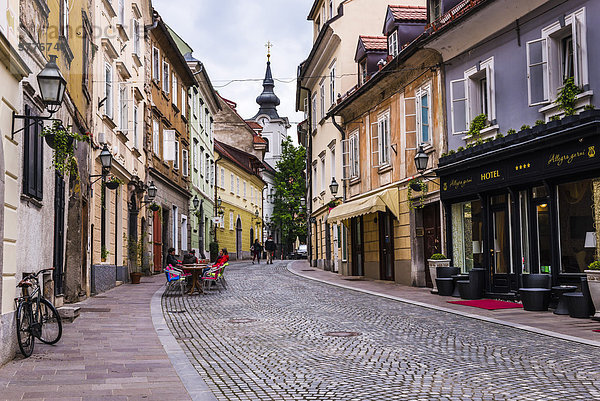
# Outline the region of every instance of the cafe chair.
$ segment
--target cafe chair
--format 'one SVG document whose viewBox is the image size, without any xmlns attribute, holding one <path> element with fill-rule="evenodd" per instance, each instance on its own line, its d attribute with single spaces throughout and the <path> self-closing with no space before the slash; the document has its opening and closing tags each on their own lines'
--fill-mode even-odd
<svg viewBox="0 0 600 401">
<path fill-rule="evenodd" d="M 575 318 L 589 318 L 595 311 L 595 309 L 591 297 L 587 281 L 587 277 L 581 277 L 581 292 L 576 292 L 566 293 L 562 296 L 566 297 L 570 317 Z"/>
<path fill-rule="evenodd" d="M 547 311 L 548 309 L 551 297 L 551 276 L 547 274 L 523 274 L 523 283 L 524 287 L 519 288 L 519 294 L 523 305 L 523 309 L 527 311 Z"/>
<path fill-rule="evenodd" d="M 202 289 L 205 293 L 205 288 L 208 284 L 208 289 L 210 289 L 214 283 L 220 293 L 221 291 L 220 286 L 223 286 L 222 276 L 223 270 L 224 272 L 225 265 L 217 267 L 213 267 L 208 271 L 201 277 L 202 283 Z"/>
<path fill-rule="evenodd" d="M 454 291 L 454 279 L 451 277 L 459 273 L 459 267 L 436 267 L 436 283 L 438 290 L 438 295 L 443 296 L 451 296 Z"/>
<path fill-rule="evenodd" d="M 483 298 L 484 291 L 485 275 L 485 269 L 481 268 L 474 268 L 469 271 L 468 280 L 459 280 L 457 283 L 459 292 L 461 299 L 470 300 L 474 300 Z"/>
<path fill-rule="evenodd" d="M 180 270 L 176 269 L 171 266 L 167 266 L 164 270 L 166 277 L 166 288 L 165 293 L 169 291 L 173 287 L 179 285 L 181 290 L 181 295 L 184 296 L 186 287 L 186 278 L 184 274 Z"/>
</svg>

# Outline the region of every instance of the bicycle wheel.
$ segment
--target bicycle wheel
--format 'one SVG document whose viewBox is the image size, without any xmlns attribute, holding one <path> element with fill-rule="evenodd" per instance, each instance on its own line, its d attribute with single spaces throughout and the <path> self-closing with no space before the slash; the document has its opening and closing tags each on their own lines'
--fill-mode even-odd
<svg viewBox="0 0 600 401">
<path fill-rule="evenodd" d="M 60 340 L 62 333 L 62 324 L 60 316 L 58 312 L 52 304 L 46 299 L 40 299 L 41 321 L 41 333 L 39 338 L 43 343 L 52 345 Z"/>
<path fill-rule="evenodd" d="M 17 309 L 16 319 L 17 323 L 17 338 L 20 350 L 24 357 L 29 357 L 33 353 L 34 345 L 34 337 L 32 333 L 31 326 L 32 323 L 31 304 L 27 303 L 20 303 Z"/>
</svg>

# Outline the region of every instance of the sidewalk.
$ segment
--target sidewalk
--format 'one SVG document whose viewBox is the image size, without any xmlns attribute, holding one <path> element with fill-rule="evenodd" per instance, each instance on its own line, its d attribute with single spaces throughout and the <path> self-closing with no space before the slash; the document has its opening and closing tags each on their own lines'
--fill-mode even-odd
<svg viewBox="0 0 600 401">
<path fill-rule="evenodd" d="M 446 301 L 454 301 L 460 299 L 451 297 L 444 297 L 430 293 L 431 289 L 406 286 L 388 282 L 345 276 L 310 267 L 307 261 L 298 261 L 288 265 L 288 270 L 294 274 L 310 279 L 333 285 L 424 307 L 503 325 L 540 334 L 562 339 L 600 347 L 600 333 L 592 331 L 600 329 L 600 322 L 596 322 L 590 319 L 576 319 L 561 315 L 554 315 L 551 311 L 545 312 L 531 312 L 520 309 L 488 310 L 467 306 L 451 304 Z"/>
<path fill-rule="evenodd" d="M 164 348 L 155 329 L 151 312 L 151 301 L 155 293 L 164 283 L 164 275 L 143 278 L 140 285 L 123 285 L 78 304 L 81 308 L 81 315 L 74 322 L 63 324 L 63 337 L 56 346 L 49 346 L 36 341 L 34 353 L 29 359 L 18 358 L 0 369 L 0 400 L 122 400 L 187 400 L 191 399 Z"/>
</svg>

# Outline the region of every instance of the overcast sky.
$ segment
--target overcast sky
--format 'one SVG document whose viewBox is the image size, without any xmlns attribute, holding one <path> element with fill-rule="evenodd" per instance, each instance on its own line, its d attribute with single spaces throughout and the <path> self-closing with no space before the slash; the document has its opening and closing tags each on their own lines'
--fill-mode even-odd
<svg viewBox="0 0 600 401">
<path fill-rule="evenodd" d="M 311 23 L 305 19 L 314 1 L 308 0 L 153 0 L 153 5 L 167 24 L 177 32 L 194 50 L 193 56 L 204 63 L 213 84 L 221 95 L 237 103 L 240 115 L 245 118 L 252 118 L 259 109 L 255 99 L 262 91 L 262 82 L 266 67 L 266 41 L 273 42 L 271 61 L 272 72 L 276 81 L 275 92 L 282 101 L 278 109 L 280 116 L 288 117 L 291 123 L 296 123 L 303 119 L 303 114 L 295 112 L 295 96 L 297 67 L 308 55 L 311 48 L 312 34 Z M 296 138 L 295 125 L 287 132 L 292 138 Z M 256 80 L 252 81 L 227 83 L 232 80 Z M 287 81 L 288 83 L 279 82 L 278 79 Z"/>
</svg>

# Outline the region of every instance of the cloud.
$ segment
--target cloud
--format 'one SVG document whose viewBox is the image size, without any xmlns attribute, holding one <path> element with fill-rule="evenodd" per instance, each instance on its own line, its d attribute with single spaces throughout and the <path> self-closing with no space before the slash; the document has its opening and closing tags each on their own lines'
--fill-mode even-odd
<svg viewBox="0 0 600 401">
<path fill-rule="evenodd" d="M 312 26 L 306 19 L 311 3 L 305 0 L 196 0 L 192 2 L 188 0 L 154 0 L 153 5 L 167 24 L 179 34 L 194 50 L 194 57 L 202 61 L 205 65 L 213 84 L 222 95 L 238 104 L 238 111 L 245 119 L 254 116 L 258 110 L 255 100 L 262 90 L 262 82 L 266 66 L 266 51 L 265 44 L 270 40 L 273 44 L 271 61 L 273 74 L 276 81 L 275 91 L 281 100 L 281 104 L 278 109 L 280 115 L 288 117 L 291 122 L 300 122 L 303 118 L 302 113 L 295 113 L 295 99 L 297 66 L 308 56 L 312 43 Z M 290 137 L 295 138 L 295 126 L 289 132 Z M 244 80 L 244 82 L 229 82 L 233 80 Z M 276 80 L 289 81 L 285 83 Z"/>
</svg>

